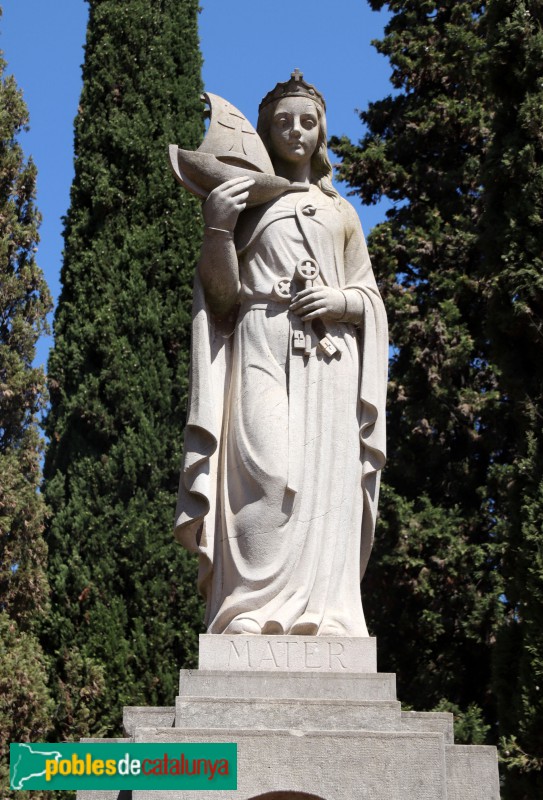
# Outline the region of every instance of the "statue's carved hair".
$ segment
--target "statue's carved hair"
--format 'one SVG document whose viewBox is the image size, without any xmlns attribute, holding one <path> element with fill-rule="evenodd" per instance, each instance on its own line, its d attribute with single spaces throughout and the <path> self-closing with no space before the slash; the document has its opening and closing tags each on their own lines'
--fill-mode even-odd
<svg viewBox="0 0 543 800">
<path fill-rule="evenodd" d="M 327 146 L 327 135 L 326 118 L 323 110 L 319 103 L 314 103 L 318 119 L 319 129 L 319 135 L 317 145 L 311 160 L 311 181 L 316 185 L 327 195 L 340 202 L 340 197 L 332 183 L 332 166 L 328 157 Z M 274 163 L 274 154 L 271 145 L 271 138 L 270 133 L 272 120 L 279 100 L 264 106 L 260 111 L 257 124 L 257 131 Z"/>
</svg>

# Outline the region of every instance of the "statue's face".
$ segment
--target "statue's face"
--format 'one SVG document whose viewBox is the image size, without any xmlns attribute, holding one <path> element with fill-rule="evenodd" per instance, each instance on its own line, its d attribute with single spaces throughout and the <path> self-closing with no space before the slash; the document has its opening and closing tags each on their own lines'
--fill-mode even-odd
<svg viewBox="0 0 543 800">
<path fill-rule="evenodd" d="M 317 146 L 319 135 L 319 122 L 315 104 L 311 99 L 303 97 L 287 97 L 280 100 L 276 107 L 271 124 L 270 135 L 271 144 L 274 154 L 285 162 L 296 164 L 309 162 Z"/>
</svg>

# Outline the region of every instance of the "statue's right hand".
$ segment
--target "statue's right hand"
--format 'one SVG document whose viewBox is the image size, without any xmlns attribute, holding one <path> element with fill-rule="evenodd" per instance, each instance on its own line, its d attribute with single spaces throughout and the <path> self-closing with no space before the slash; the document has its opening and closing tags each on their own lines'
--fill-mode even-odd
<svg viewBox="0 0 543 800">
<path fill-rule="evenodd" d="M 233 231 L 240 213 L 245 209 L 250 189 L 255 181 L 248 177 L 238 177 L 229 180 L 215 188 L 209 195 L 203 205 L 204 222 L 207 226 Z"/>
</svg>

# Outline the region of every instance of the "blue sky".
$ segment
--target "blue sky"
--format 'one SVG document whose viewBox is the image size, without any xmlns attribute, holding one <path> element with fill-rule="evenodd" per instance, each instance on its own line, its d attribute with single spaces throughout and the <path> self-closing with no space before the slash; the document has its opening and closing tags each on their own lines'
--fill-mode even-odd
<svg viewBox="0 0 543 800">
<path fill-rule="evenodd" d="M 308 81 L 316 85 L 326 98 L 329 133 L 359 139 L 363 130 L 355 110 L 391 92 L 388 62 L 371 47 L 371 40 L 382 36 L 386 14 L 373 12 L 364 0 L 314 0 L 298 3 L 287 0 L 202 0 L 199 26 L 204 63 L 203 76 L 206 89 L 229 100 L 255 124 L 259 100 L 279 81 L 286 80 L 296 66 Z M 88 9 L 85 0 L 0 0 L 4 15 L 0 23 L 0 46 L 7 61 L 7 72 L 14 75 L 22 91 L 30 113 L 30 131 L 21 137 L 25 155 L 31 155 L 38 167 L 38 206 L 43 218 L 38 258 L 55 299 L 59 292 L 59 275 L 62 258 L 62 216 L 68 208 L 70 184 L 73 176 L 73 124 L 81 88 L 81 73 Z M 364 208 L 355 202 L 366 231 L 383 217 L 384 208 Z M 37 363 L 45 363 L 51 340 L 45 336 L 38 344 Z M 172 192 L 179 188 L 172 182 Z"/>
</svg>

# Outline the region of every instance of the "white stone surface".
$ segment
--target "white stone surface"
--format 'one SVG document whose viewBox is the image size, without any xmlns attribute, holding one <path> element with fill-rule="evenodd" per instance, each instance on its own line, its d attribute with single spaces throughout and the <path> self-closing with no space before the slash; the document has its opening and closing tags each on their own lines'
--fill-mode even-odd
<svg viewBox="0 0 543 800">
<path fill-rule="evenodd" d="M 454 718 L 452 713 L 444 712 L 423 712 L 407 711 L 401 713 L 401 723 L 400 727 L 405 730 L 416 731 L 418 730 L 439 732 L 443 734 L 445 743 L 450 744 L 454 744 Z"/>
<path fill-rule="evenodd" d="M 137 741 L 174 743 L 207 741 L 238 742 L 238 792 L 204 791 L 190 794 L 193 800 L 234 800 L 248 800 L 270 792 L 278 791 L 311 793 L 325 800 L 447 800 L 443 736 L 437 733 L 356 732 L 249 731 L 238 730 L 234 733 L 216 730 L 194 731 L 149 729 L 137 731 Z M 133 792 L 133 800 L 182 800 L 182 793 L 164 791 L 156 792 Z"/>
<path fill-rule="evenodd" d="M 252 728 L 260 730 L 297 729 L 306 731 L 317 730 L 401 730 L 400 702 L 372 702 L 350 701 L 341 699 L 325 700 L 319 698 L 307 699 L 249 699 L 191 698 L 177 698 L 175 721 L 175 728 L 225 728 L 231 731 L 246 726 L 249 719 Z"/>
<path fill-rule="evenodd" d="M 391 673 L 337 673 L 299 672 L 241 671 L 193 670 L 180 670 L 179 696 L 229 698 L 275 698 L 279 699 L 298 698 L 307 698 L 338 699 L 368 701 L 396 701 L 396 676 Z"/>
<path fill-rule="evenodd" d="M 497 753 L 496 747 L 469 745 L 446 746 L 447 785 L 448 789 L 447 800 L 500 800 L 500 792 Z"/>
<path fill-rule="evenodd" d="M 221 635 L 202 634 L 199 639 L 199 669 L 233 671 L 242 670 L 277 672 L 287 671 L 333 673 L 377 673 L 376 639 L 367 637 L 281 636 L 261 636 Z"/>
<path fill-rule="evenodd" d="M 175 722 L 175 706 L 167 707 L 135 707 L 132 706 L 123 708 L 123 728 L 126 735 L 130 737 L 134 736 L 135 729 L 139 727 L 173 727 Z"/>
</svg>

